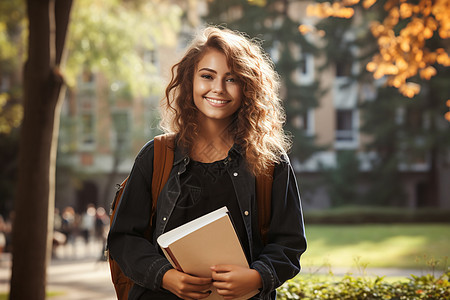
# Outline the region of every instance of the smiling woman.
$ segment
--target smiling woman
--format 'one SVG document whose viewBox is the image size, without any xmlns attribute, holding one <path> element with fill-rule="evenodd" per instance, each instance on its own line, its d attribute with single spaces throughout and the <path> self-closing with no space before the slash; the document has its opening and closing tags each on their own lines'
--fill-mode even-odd
<svg viewBox="0 0 450 300">
<path fill-rule="evenodd" d="M 283 130 L 284 114 L 278 94 L 279 81 L 272 64 L 260 46 L 240 33 L 214 27 L 208 27 L 201 31 L 184 56 L 172 69 L 172 78 L 166 90 L 166 97 L 162 101 L 162 125 L 166 132 L 174 135 L 174 158 L 172 168 L 166 184 L 159 195 L 154 216 L 151 220 L 151 193 L 154 152 L 153 140 L 144 146 L 137 158 L 118 206 L 108 239 L 110 254 L 127 276 L 135 282 L 127 299 L 201 299 L 209 297 L 212 289 L 225 299 L 242 299 L 253 291 L 258 291 L 255 299 L 276 299 L 276 288 L 300 272 L 300 256 L 306 249 L 302 212 L 299 193 L 293 169 L 286 154 L 291 144 Z M 225 261 L 215 262 L 208 271 L 209 276 L 203 277 L 194 276 L 173 268 L 156 244 L 157 238 L 164 233 L 224 206 L 227 207 L 249 267 L 245 267 Z M 260 191 L 257 178 L 269 179 L 270 212 L 258 204 L 256 192 Z M 261 233 L 259 223 L 264 220 L 263 215 L 270 215 L 267 232 Z M 146 238 L 150 222 L 153 234 L 150 239 Z"/>
</svg>

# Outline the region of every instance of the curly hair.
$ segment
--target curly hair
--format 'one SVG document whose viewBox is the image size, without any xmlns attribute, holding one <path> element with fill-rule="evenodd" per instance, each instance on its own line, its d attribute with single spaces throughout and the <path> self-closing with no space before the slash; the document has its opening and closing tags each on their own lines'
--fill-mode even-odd
<svg viewBox="0 0 450 300">
<path fill-rule="evenodd" d="M 209 26 L 202 30 L 193 41 L 182 59 L 172 67 L 172 78 L 165 91 L 165 98 L 161 100 L 161 127 L 167 132 L 174 132 L 178 134 L 178 144 L 185 149 L 191 149 L 197 134 L 198 122 L 197 117 L 198 111 L 193 100 L 193 83 L 194 73 L 199 61 L 209 49 L 215 49 L 223 53 L 231 70 L 237 77 L 241 85 L 243 93 L 241 106 L 235 114 L 232 124 L 228 129 L 234 138 L 234 142 L 240 147 L 248 165 L 249 170 L 255 175 L 263 173 L 269 165 L 279 162 L 282 154 L 287 152 L 292 144 L 290 138 L 284 131 L 285 113 L 278 92 L 280 85 L 279 77 L 275 70 L 272 62 L 265 53 L 257 41 L 249 38 L 242 33 L 224 28 Z"/>
</svg>

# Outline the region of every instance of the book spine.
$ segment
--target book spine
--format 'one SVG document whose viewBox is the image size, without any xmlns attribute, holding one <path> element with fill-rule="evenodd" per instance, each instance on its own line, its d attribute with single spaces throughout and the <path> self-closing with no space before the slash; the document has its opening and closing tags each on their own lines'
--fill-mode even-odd
<svg viewBox="0 0 450 300">
<path fill-rule="evenodd" d="M 175 256 L 172 252 L 169 247 L 168 248 L 164 248 L 164 249 L 169 256 L 174 266 L 178 271 L 183 272 L 184 272 L 180 265 Z"/>
</svg>

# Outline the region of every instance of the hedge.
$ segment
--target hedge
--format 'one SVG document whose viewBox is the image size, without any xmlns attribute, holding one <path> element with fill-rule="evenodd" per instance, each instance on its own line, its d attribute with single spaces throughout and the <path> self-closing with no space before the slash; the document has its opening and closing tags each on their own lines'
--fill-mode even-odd
<svg viewBox="0 0 450 300">
<path fill-rule="evenodd" d="M 450 213 L 450 209 L 428 208 L 417 209 L 397 208 L 374 207 L 360 206 L 355 207 L 342 207 L 323 210 L 306 210 L 304 213 L 305 223 L 310 224 L 350 224 L 373 223 L 450 223 Z"/>
<path fill-rule="evenodd" d="M 412 276 L 403 281 L 387 282 L 384 277 L 369 278 L 367 277 L 354 277 L 347 275 L 339 280 L 327 280 L 310 277 L 306 278 L 299 276 L 287 282 L 278 289 L 277 299 L 285 300 L 290 299 L 300 299 L 309 300 L 316 299 L 363 300 L 386 299 L 450 299 L 450 284 L 449 282 L 450 270 L 438 277 L 429 274 L 421 276 Z"/>
</svg>

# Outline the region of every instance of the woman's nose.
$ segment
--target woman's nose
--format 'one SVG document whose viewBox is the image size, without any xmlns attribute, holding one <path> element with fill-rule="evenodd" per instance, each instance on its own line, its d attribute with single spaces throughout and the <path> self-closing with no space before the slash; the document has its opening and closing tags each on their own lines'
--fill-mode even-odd
<svg viewBox="0 0 450 300">
<path fill-rule="evenodd" d="M 219 94 L 223 93 L 224 91 L 224 83 L 222 81 L 218 80 L 214 82 L 213 88 L 213 92 Z"/>
</svg>

